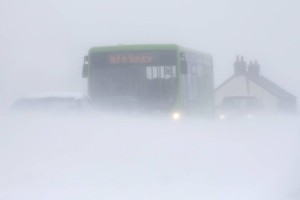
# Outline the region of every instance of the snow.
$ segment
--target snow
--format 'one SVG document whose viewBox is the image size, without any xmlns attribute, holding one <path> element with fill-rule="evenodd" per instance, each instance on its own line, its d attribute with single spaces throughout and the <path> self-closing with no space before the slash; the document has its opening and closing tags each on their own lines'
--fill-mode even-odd
<svg viewBox="0 0 300 200">
<path fill-rule="evenodd" d="M 300 140 L 299 129 L 299 118 L 276 117 L 268 119 L 259 119 L 232 121 L 223 121 L 188 119 L 179 121 L 161 118 L 129 117 L 107 115 L 103 116 L 77 117 L 79 116 L 66 117 L 24 118 L 3 116 L 1 120 L 0 157 L 1 161 L 0 170 L 0 199 L 14 200 L 19 199 L 107 199 L 204 199 L 293 199 L 297 188 Z"/>
</svg>

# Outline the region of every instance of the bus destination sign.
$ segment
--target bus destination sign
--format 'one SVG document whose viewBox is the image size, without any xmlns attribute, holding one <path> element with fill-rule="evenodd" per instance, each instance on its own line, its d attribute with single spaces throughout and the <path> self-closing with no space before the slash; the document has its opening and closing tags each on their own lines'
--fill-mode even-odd
<svg viewBox="0 0 300 200">
<path fill-rule="evenodd" d="M 111 54 L 108 56 L 109 62 L 109 63 L 114 65 L 115 64 L 150 64 L 155 60 L 153 56 L 154 55 L 148 54 L 142 54 L 138 55 L 130 54 Z"/>
<path fill-rule="evenodd" d="M 157 63 L 159 63 L 159 57 L 157 54 L 153 53 L 110 53 L 112 54 L 108 54 L 107 60 L 110 65 L 131 64 L 138 64 L 147 65 Z"/>
<path fill-rule="evenodd" d="M 123 51 L 115 52 L 109 52 L 95 53 L 91 55 L 91 62 L 93 66 L 97 67 L 101 67 L 124 66 L 152 66 L 157 65 L 155 66 L 162 65 L 176 65 L 176 52 L 174 51 L 164 51 L 154 50 L 152 51 L 127 51 L 121 52 Z"/>
</svg>

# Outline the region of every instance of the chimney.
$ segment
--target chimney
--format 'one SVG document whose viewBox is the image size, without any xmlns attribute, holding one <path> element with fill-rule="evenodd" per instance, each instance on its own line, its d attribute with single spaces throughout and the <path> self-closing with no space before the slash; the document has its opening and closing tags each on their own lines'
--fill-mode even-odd
<svg viewBox="0 0 300 200">
<path fill-rule="evenodd" d="M 242 56 L 241 55 L 241 59 L 240 61 L 239 56 L 236 56 L 236 60 L 234 64 L 234 69 L 235 75 L 241 75 L 246 74 L 246 63 L 244 61 Z"/>
<path fill-rule="evenodd" d="M 257 62 L 256 60 L 254 63 L 254 65 L 251 61 L 248 67 L 248 74 L 253 77 L 258 77 L 260 74 L 260 67 Z"/>
</svg>

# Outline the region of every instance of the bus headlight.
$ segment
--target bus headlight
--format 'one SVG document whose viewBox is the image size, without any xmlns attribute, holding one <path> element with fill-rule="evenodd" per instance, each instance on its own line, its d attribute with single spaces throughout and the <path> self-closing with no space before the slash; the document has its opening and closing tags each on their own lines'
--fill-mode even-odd
<svg viewBox="0 0 300 200">
<path fill-rule="evenodd" d="M 181 116 L 180 113 L 176 112 L 175 111 L 172 115 L 172 117 L 174 120 L 178 120 Z"/>
<path fill-rule="evenodd" d="M 253 118 L 253 115 L 251 114 L 247 114 L 247 118 Z"/>
<path fill-rule="evenodd" d="M 226 115 L 222 114 L 220 114 L 219 117 L 219 119 L 224 120 L 226 117 Z"/>
</svg>

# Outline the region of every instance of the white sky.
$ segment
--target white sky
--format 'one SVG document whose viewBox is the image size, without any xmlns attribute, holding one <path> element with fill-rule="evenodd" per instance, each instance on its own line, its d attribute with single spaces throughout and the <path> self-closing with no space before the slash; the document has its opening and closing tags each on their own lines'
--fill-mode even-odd
<svg viewBox="0 0 300 200">
<path fill-rule="evenodd" d="M 296 96 L 300 94 L 299 68 L 298 53 L 300 49 L 300 36 L 299 19 L 300 2 L 296 0 L 187 0 L 183 1 L 175 0 L 158 0 L 146 1 L 130 0 L 122 1 L 112 0 L 108 1 L 98 0 L 73 1 L 69 0 L 0 0 L 0 95 L 6 105 L 21 95 L 33 92 L 65 90 L 80 91 L 86 91 L 85 81 L 81 79 L 81 72 L 83 61 L 83 56 L 87 54 L 89 48 L 93 46 L 139 43 L 174 43 L 206 52 L 211 53 L 214 59 L 216 86 L 233 74 L 233 64 L 236 54 L 243 55 L 246 61 L 257 60 L 261 67 L 262 74 Z"/>
</svg>

